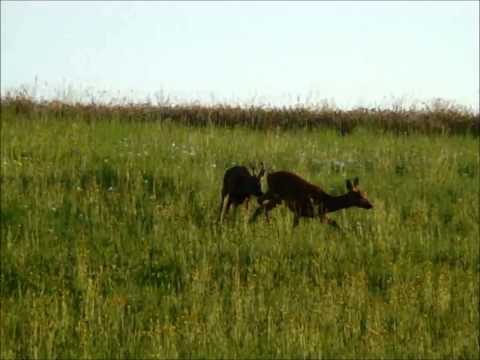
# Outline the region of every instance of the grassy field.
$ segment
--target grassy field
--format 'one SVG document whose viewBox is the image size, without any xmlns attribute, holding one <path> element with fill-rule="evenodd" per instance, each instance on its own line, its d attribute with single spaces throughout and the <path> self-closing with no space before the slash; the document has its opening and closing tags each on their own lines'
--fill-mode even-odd
<svg viewBox="0 0 480 360">
<path fill-rule="evenodd" d="M 27 118 L 8 114 L 1 119 L 1 265 L 0 358 L 309 358 L 472 359 L 480 357 L 479 310 L 479 170 L 478 137 L 469 134 L 454 136 L 421 134 L 397 135 L 359 126 L 345 137 L 334 129 L 256 129 L 210 126 L 190 127 L 172 122 L 83 121 L 78 119 Z M 241 207 L 221 225 L 217 224 L 222 176 L 229 165 L 264 161 L 268 170 L 289 169 L 336 194 L 345 192 L 345 178 L 360 177 L 360 185 L 374 205 L 374 210 L 349 209 L 331 215 L 344 230 L 344 234 L 312 220 L 304 220 L 292 230 L 293 217 L 284 206 L 273 210 L 270 225 L 262 219 L 248 225 L 249 214 Z"/>
</svg>

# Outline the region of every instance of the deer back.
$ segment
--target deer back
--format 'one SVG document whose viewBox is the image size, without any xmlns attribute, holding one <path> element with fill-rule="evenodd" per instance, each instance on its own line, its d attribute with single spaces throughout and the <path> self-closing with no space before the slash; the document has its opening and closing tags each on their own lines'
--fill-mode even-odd
<svg viewBox="0 0 480 360">
<path fill-rule="evenodd" d="M 307 181 L 296 174 L 286 171 L 277 171 L 279 172 L 274 172 L 267 175 L 267 181 L 270 193 L 272 192 L 284 200 L 306 201 L 311 198 L 320 200 L 322 198 L 327 194 L 319 187 Z"/>
</svg>

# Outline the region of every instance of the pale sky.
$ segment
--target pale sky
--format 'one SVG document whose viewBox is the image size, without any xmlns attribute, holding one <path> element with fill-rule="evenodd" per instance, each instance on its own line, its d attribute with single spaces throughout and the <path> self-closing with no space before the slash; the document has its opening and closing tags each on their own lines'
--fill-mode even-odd
<svg viewBox="0 0 480 360">
<path fill-rule="evenodd" d="M 1 1 L 1 92 L 24 85 L 32 87 L 37 78 L 37 96 L 51 96 L 71 88 L 76 97 L 90 92 L 105 97 L 125 96 L 144 99 L 150 96 L 153 101 L 162 94 L 185 101 L 213 101 L 284 105 L 294 104 L 299 96 L 301 102 L 333 101 L 340 107 L 381 105 L 396 99 L 419 101 L 442 98 L 479 110 L 479 1 L 374 2 L 196 2 L 113 2 Z"/>
</svg>

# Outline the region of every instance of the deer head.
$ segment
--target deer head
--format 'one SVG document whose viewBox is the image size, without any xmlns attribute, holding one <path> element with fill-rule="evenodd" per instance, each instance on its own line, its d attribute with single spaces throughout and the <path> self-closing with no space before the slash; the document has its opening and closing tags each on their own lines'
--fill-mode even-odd
<svg viewBox="0 0 480 360">
<path fill-rule="evenodd" d="M 251 171 L 251 176 L 247 184 L 248 188 L 248 192 L 256 196 L 262 196 L 263 194 L 261 188 L 261 178 L 264 176 L 265 172 L 265 168 L 263 163 L 262 161 L 261 166 L 261 167 L 258 173 L 256 173 L 256 171 L 255 166 L 251 165 L 250 167 Z"/>
<path fill-rule="evenodd" d="M 367 193 L 360 190 L 358 186 L 359 182 L 358 176 L 353 180 L 353 184 L 348 178 L 346 181 L 346 185 L 348 192 L 347 197 L 352 207 L 353 206 L 360 207 L 360 208 L 369 209 L 373 208 L 373 206 L 367 198 Z"/>
</svg>

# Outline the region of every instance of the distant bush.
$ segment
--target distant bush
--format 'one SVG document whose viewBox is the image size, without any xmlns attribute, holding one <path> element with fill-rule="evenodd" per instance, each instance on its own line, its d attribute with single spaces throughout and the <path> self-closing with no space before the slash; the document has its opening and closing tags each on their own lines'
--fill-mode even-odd
<svg viewBox="0 0 480 360">
<path fill-rule="evenodd" d="M 398 107 L 392 109 L 368 108 L 358 108 L 350 110 L 342 110 L 326 107 L 316 109 L 302 106 L 275 108 L 256 106 L 244 107 L 240 106 L 220 105 L 211 106 L 190 104 L 182 105 L 156 105 L 149 103 L 102 104 L 94 103 L 74 103 L 56 100 L 44 101 L 37 101 L 25 94 L 8 95 L 1 98 L 2 118 L 22 117 L 34 120 L 48 118 L 72 120 L 81 120 L 89 122 L 118 120 L 147 122 L 156 121 L 168 121 L 193 126 L 203 127 L 209 125 L 224 127 L 234 127 L 239 126 L 257 129 L 279 128 L 286 129 L 324 127 L 337 129 L 342 135 L 348 134 L 358 126 L 368 127 L 400 134 L 408 134 L 413 132 L 426 133 L 461 134 L 472 134 L 476 136 L 480 135 L 480 115 L 438 99 L 429 107 L 405 109 Z"/>
</svg>

